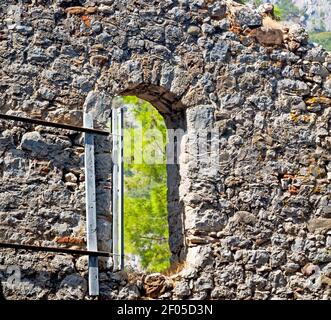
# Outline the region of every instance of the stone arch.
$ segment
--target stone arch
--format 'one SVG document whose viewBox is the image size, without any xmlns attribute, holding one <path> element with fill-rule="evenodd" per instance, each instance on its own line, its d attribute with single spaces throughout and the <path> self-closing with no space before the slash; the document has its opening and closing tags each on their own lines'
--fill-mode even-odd
<svg viewBox="0 0 331 320">
<path fill-rule="evenodd" d="M 164 87 L 146 83 L 140 83 L 138 84 L 130 84 L 123 88 L 111 93 L 97 92 L 90 92 L 85 101 L 85 111 L 93 112 L 99 126 L 104 127 L 105 121 L 110 114 L 110 111 L 113 106 L 113 99 L 120 96 L 136 96 L 152 104 L 157 111 L 163 116 L 168 132 L 168 139 L 172 142 L 167 149 L 167 162 L 168 212 L 169 234 L 169 243 L 171 254 L 171 262 L 174 263 L 185 260 L 186 251 L 185 247 L 184 216 L 184 205 L 182 200 L 180 199 L 179 188 L 181 182 L 180 171 L 180 158 L 179 160 L 181 141 L 187 129 L 186 120 L 186 107 L 176 95 Z M 101 248 L 110 249 L 110 241 L 109 237 L 103 242 L 104 236 L 101 234 L 99 239 Z M 104 192 L 100 190 L 100 194 L 104 196 Z"/>
<path fill-rule="evenodd" d="M 180 140 L 186 130 L 186 118 L 185 107 L 175 95 L 163 87 L 149 84 L 143 84 L 133 85 L 122 91 L 117 95 L 124 96 L 132 95 L 147 101 L 153 105 L 163 117 L 168 131 L 169 144 L 170 148 L 174 148 L 177 150 L 167 150 L 167 161 L 170 153 L 173 154 L 180 153 Z M 169 234 L 169 243 L 171 254 L 171 262 L 177 262 L 183 260 L 185 255 L 184 217 L 184 206 L 179 194 L 180 176 L 180 166 L 179 159 L 173 159 L 176 161 L 167 162 L 167 186 L 168 190 L 167 199 L 168 214 Z"/>
</svg>

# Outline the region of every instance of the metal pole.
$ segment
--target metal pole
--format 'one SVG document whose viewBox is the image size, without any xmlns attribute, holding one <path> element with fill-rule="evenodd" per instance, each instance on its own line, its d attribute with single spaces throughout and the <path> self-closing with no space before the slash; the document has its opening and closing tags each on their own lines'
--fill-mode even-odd
<svg viewBox="0 0 331 320">
<path fill-rule="evenodd" d="M 118 216 L 119 203 L 118 194 L 118 175 L 119 171 L 118 156 L 118 120 L 117 109 L 113 107 L 112 112 L 112 132 L 113 136 L 112 149 L 113 172 L 112 173 L 112 214 L 113 232 L 112 236 L 113 244 L 113 252 L 114 256 L 113 261 L 113 269 L 118 271 L 119 265 L 119 261 L 118 256 L 119 252 L 118 243 L 118 229 L 119 225 Z"/>
<path fill-rule="evenodd" d="M 119 125 L 118 123 L 119 135 L 118 137 L 119 145 L 119 196 L 118 194 L 119 200 L 119 211 L 118 209 L 119 217 L 119 239 L 120 245 L 119 249 L 121 251 L 119 252 L 120 264 L 119 266 L 122 271 L 124 268 L 124 216 L 123 212 L 124 208 L 124 197 L 123 199 L 124 192 L 124 188 L 123 179 L 124 175 L 123 150 L 123 108 L 119 109 L 118 119 Z"/>
<path fill-rule="evenodd" d="M 89 133 L 85 133 L 85 178 L 86 200 L 86 217 L 87 239 L 87 250 L 92 251 L 97 251 L 97 230 L 96 207 L 96 196 L 95 173 L 94 143 L 94 136 Z M 94 296 L 99 295 L 99 286 L 98 263 L 98 257 L 93 256 L 89 256 L 89 295 Z M 88 128 L 93 128 L 93 118 L 91 114 L 84 113 L 84 126 Z"/>
</svg>

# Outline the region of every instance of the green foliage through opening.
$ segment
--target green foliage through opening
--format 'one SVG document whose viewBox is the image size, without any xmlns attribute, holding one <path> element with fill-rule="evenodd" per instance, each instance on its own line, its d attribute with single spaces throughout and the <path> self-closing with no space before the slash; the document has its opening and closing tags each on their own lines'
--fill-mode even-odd
<svg viewBox="0 0 331 320">
<path fill-rule="evenodd" d="M 138 127 L 141 123 L 141 144 L 143 151 L 152 145 L 165 156 L 165 147 L 167 140 L 167 129 L 163 118 L 151 104 L 136 97 L 131 96 L 123 97 L 123 103 L 128 106 L 125 116 L 124 132 L 124 183 L 125 187 L 124 198 L 124 226 L 125 252 L 139 257 L 140 263 L 142 268 L 148 271 L 160 272 L 170 267 L 170 253 L 168 241 L 169 236 L 167 202 L 167 175 L 165 162 L 158 164 L 148 164 L 144 160 L 140 163 L 135 162 L 133 149 Z M 154 136 L 148 133 L 152 130 L 156 130 L 161 133 L 161 139 Z"/>
</svg>

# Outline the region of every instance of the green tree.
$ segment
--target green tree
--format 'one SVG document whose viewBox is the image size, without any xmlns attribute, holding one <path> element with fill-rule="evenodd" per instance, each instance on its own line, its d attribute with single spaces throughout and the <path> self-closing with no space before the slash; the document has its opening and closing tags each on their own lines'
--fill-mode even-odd
<svg viewBox="0 0 331 320">
<path fill-rule="evenodd" d="M 331 52 L 331 32 L 319 32 L 321 33 L 315 32 L 311 32 L 309 35 L 311 41 L 315 42 L 319 44 L 324 47 L 327 51 Z"/>
<path fill-rule="evenodd" d="M 274 16 L 276 20 L 280 21 L 282 16 L 282 12 L 281 8 L 277 5 L 274 5 Z"/>
<path fill-rule="evenodd" d="M 294 4 L 292 0 L 278 0 L 274 10 L 275 12 L 275 16 L 281 20 L 285 21 L 291 19 L 292 17 L 299 16 L 302 14 L 299 8 Z"/>
<path fill-rule="evenodd" d="M 123 103 L 129 105 L 127 113 L 125 125 L 124 146 L 124 177 L 125 186 L 124 209 L 125 221 L 124 225 L 125 237 L 125 252 L 140 256 L 142 267 L 149 271 L 161 271 L 169 267 L 170 261 L 170 252 L 168 242 L 168 225 L 167 221 L 168 217 L 167 206 L 167 175 L 165 162 L 158 164 L 151 164 L 143 157 L 141 162 L 134 158 L 134 147 L 138 147 L 135 143 L 137 136 L 141 131 L 141 143 L 143 154 L 146 149 L 152 147 L 158 153 L 165 157 L 165 146 L 167 139 L 167 132 L 163 117 L 158 112 L 150 103 L 141 100 L 136 97 L 123 97 Z M 148 133 L 153 129 L 160 133 L 161 137 L 156 137 Z"/>
</svg>

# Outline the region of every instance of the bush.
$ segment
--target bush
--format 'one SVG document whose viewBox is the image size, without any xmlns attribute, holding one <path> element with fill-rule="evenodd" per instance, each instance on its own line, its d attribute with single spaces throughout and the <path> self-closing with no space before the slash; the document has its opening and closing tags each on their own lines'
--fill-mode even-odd
<svg viewBox="0 0 331 320">
<path fill-rule="evenodd" d="M 313 32 L 309 34 L 310 38 L 311 41 L 319 44 L 326 49 L 326 50 L 331 52 L 331 32 L 321 32 L 319 33 Z"/>
<path fill-rule="evenodd" d="M 165 144 L 167 140 L 167 131 L 163 117 L 158 112 L 150 103 L 141 100 L 135 97 L 123 97 L 123 103 L 130 106 L 127 111 L 124 140 L 124 182 L 125 186 L 124 201 L 124 214 L 125 252 L 139 257 L 141 265 L 145 270 L 149 271 L 160 272 L 170 267 L 170 251 L 168 241 L 169 235 L 167 201 L 167 177 L 166 164 L 131 163 L 126 159 L 131 159 L 132 151 L 132 142 L 137 124 L 141 122 L 142 128 L 142 147 L 144 151 L 146 147 L 153 145 L 165 156 Z M 160 141 L 154 137 L 148 135 L 148 131 L 155 129 L 161 133 Z"/>
</svg>

